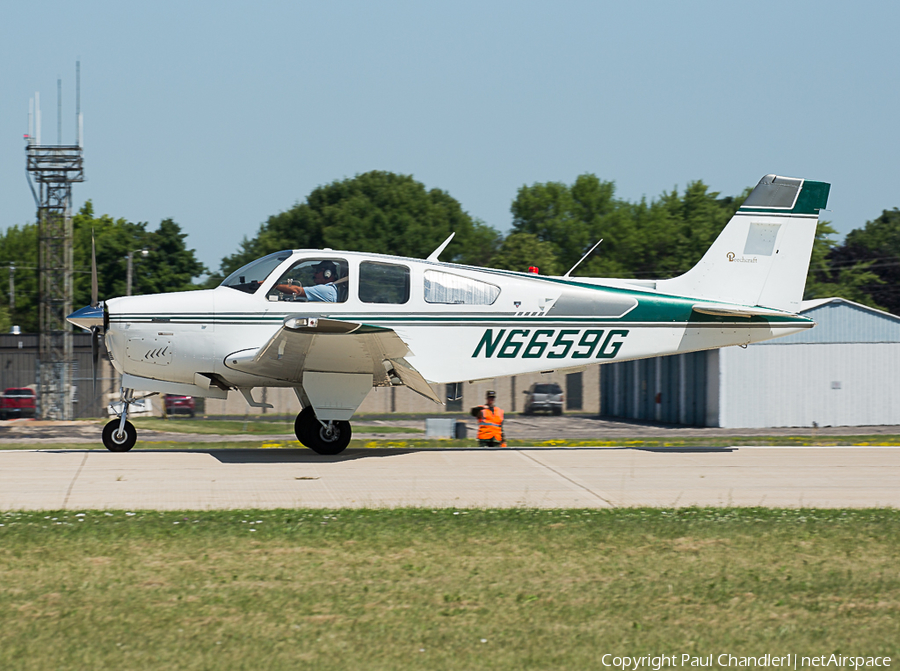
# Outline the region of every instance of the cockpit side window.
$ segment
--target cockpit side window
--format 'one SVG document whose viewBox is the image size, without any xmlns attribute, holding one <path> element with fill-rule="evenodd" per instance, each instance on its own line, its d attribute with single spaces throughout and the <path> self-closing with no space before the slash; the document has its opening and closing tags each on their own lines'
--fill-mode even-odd
<svg viewBox="0 0 900 671">
<path fill-rule="evenodd" d="M 496 301 L 500 293 L 500 288 L 492 284 L 449 273 L 427 270 L 424 275 L 424 296 L 427 303 L 481 305 L 490 305 Z"/>
<path fill-rule="evenodd" d="M 340 259 L 314 258 L 300 261 L 291 266 L 275 283 L 268 291 L 267 296 L 269 301 L 343 302 L 347 300 L 348 292 L 349 271 L 347 261 Z"/>
<path fill-rule="evenodd" d="M 256 260 L 240 268 L 223 280 L 220 286 L 227 287 L 248 293 L 255 293 L 268 276 L 282 263 L 291 257 L 292 251 L 274 253 Z"/>
</svg>

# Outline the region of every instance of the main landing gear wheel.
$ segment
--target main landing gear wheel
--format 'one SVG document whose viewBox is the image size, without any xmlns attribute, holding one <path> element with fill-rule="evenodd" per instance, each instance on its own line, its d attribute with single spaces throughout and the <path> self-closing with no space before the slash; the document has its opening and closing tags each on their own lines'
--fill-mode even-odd
<svg viewBox="0 0 900 671">
<path fill-rule="evenodd" d="M 341 453 L 349 444 L 352 434 L 351 424 L 347 421 L 333 421 L 323 425 L 316 417 L 312 407 L 308 407 L 299 413 L 295 421 L 295 434 L 301 443 L 318 454 L 325 455 L 335 455 Z"/>
<path fill-rule="evenodd" d="M 109 451 L 116 452 L 125 452 L 130 450 L 135 445 L 137 438 L 137 432 L 134 426 L 128 420 L 124 424 L 124 431 L 119 433 L 120 419 L 114 419 L 105 425 L 102 434 L 102 440 L 104 445 Z"/>
<path fill-rule="evenodd" d="M 312 407 L 308 406 L 301 411 L 295 420 L 294 428 L 296 437 L 300 443 L 306 447 L 311 448 L 310 440 L 307 436 L 307 431 L 313 423 L 318 424 Z"/>
</svg>

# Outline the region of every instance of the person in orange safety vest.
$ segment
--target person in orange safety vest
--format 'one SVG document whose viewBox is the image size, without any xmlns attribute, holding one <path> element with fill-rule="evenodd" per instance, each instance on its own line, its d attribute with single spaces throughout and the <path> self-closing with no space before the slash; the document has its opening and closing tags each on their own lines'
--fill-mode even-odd
<svg viewBox="0 0 900 671">
<path fill-rule="evenodd" d="M 493 446 L 507 447 L 503 429 L 504 411 L 500 408 L 495 406 L 496 392 L 488 391 L 486 395 L 486 405 L 472 407 L 471 414 L 478 419 L 479 423 L 477 438 L 481 447 Z"/>
</svg>

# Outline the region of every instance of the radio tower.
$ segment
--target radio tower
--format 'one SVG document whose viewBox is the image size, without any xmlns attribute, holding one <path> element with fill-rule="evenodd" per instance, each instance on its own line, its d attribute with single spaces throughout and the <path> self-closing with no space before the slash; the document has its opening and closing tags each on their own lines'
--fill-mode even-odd
<svg viewBox="0 0 900 671">
<path fill-rule="evenodd" d="M 57 124 L 57 143 L 44 145 L 41 141 L 41 123 L 40 100 L 38 92 L 29 104 L 29 131 L 26 137 L 27 172 L 32 193 L 37 206 L 38 242 L 39 349 L 37 366 L 38 400 L 37 415 L 43 419 L 67 420 L 73 417 L 71 380 L 72 376 L 73 346 L 72 330 L 64 318 L 72 312 L 73 292 L 73 237 L 71 211 L 72 183 L 84 181 L 82 149 L 82 117 L 80 109 L 80 61 L 76 65 L 76 141 L 74 145 L 62 145 L 61 119 Z M 58 117 L 61 117 L 61 81 L 58 80 Z"/>
</svg>

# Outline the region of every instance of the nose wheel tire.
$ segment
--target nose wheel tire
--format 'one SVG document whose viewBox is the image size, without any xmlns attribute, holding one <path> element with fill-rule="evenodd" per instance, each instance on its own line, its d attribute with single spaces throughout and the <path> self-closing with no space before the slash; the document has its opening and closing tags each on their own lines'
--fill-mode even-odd
<svg viewBox="0 0 900 671">
<path fill-rule="evenodd" d="M 299 413 L 295 421 L 295 434 L 301 443 L 318 454 L 325 455 L 335 455 L 341 453 L 349 444 L 352 434 L 351 424 L 347 421 L 334 421 L 327 425 L 323 425 L 316 417 L 312 407 L 308 407 Z"/>
<path fill-rule="evenodd" d="M 115 452 L 125 452 L 130 450 L 135 445 L 137 438 L 137 432 L 134 426 L 130 422 L 126 421 L 122 433 L 119 432 L 120 420 L 114 419 L 104 426 L 102 437 L 103 445 L 110 451 Z"/>
</svg>

